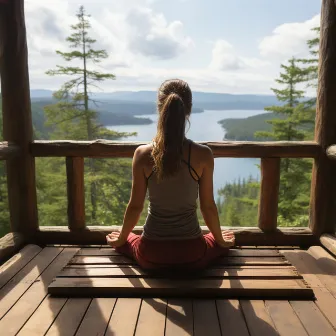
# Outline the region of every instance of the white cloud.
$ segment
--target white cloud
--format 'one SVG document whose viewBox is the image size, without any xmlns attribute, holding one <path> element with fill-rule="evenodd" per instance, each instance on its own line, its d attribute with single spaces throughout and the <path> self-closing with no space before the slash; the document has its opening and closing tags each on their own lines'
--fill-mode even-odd
<svg viewBox="0 0 336 336">
<path fill-rule="evenodd" d="M 260 54 L 265 57 L 271 57 L 276 59 L 285 60 L 291 58 L 292 56 L 299 57 L 306 57 L 308 54 L 307 40 L 315 37 L 316 33 L 311 30 L 319 25 L 320 21 L 320 15 L 316 15 L 311 19 L 303 22 L 291 23 L 286 23 L 275 28 L 271 35 L 264 37 L 259 46 Z"/>
<path fill-rule="evenodd" d="M 104 91 L 156 89 L 162 81 L 170 77 L 179 77 L 188 81 L 193 89 L 198 90 L 237 93 L 270 93 L 269 88 L 274 85 L 274 78 L 278 75 L 280 63 L 292 56 L 292 52 L 301 53 L 307 52 L 306 40 L 314 36 L 310 29 L 318 24 L 318 16 L 305 22 L 286 24 L 277 27 L 270 35 L 265 37 L 258 45 L 256 41 L 256 48 L 260 53 L 259 57 L 250 58 L 240 54 L 233 45 L 222 39 L 215 41 L 209 51 L 211 58 L 208 65 L 193 68 L 175 66 L 173 60 L 190 51 L 197 59 L 197 49 L 191 37 L 187 35 L 183 22 L 166 19 L 165 15 L 153 9 L 151 4 L 156 0 L 96 0 L 93 4 L 92 0 L 73 1 L 61 0 L 26 0 L 26 11 L 29 53 L 31 87 L 56 89 L 64 82 L 65 78 L 45 76 L 45 71 L 62 63 L 61 57 L 55 54 L 56 49 L 67 50 L 67 43 L 65 39 L 69 34 L 69 25 L 76 22 L 75 12 L 80 4 L 86 6 L 87 12 L 91 14 L 92 36 L 97 39 L 97 48 L 105 48 L 109 54 L 108 61 L 96 66 L 100 71 L 112 72 L 117 75 L 117 81 L 108 81 L 102 84 Z"/>
</svg>

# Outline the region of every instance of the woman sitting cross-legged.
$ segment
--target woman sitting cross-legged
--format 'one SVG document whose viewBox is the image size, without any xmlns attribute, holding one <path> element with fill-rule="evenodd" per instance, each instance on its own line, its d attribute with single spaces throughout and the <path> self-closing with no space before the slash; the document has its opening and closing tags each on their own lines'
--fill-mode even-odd
<svg viewBox="0 0 336 336">
<path fill-rule="evenodd" d="M 159 116 L 156 136 L 151 144 L 138 147 L 133 157 L 133 180 L 130 200 L 126 211 L 122 228 L 120 232 L 113 232 L 106 236 L 107 242 L 119 252 L 132 258 L 144 269 L 180 268 L 187 269 L 199 269 L 204 268 L 220 256 L 227 254 L 229 247 L 234 246 L 236 240 L 232 231 L 221 231 L 217 209 L 213 195 L 213 181 L 214 159 L 211 149 L 206 146 L 197 144 L 186 138 L 185 134 L 186 124 L 190 117 L 192 106 L 192 93 L 187 83 L 178 79 L 165 81 L 161 86 L 158 93 L 158 110 Z M 148 214 L 142 235 L 136 235 L 131 232 L 138 222 L 144 205 L 147 189 L 149 198 Z M 197 200 L 199 196 L 200 202 L 200 209 L 210 233 L 203 235 L 197 217 Z"/>
</svg>

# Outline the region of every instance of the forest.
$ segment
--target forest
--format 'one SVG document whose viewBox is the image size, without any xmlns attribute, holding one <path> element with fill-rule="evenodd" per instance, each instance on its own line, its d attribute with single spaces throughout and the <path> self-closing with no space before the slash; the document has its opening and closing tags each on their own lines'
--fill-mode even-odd
<svg viewBox="0 0 336 336">
<path fill-rule="evenodd" d="M 66 75 L 72 79 L 67 81 L 53 94 L 53 98 L 39 101 L 32 100 L 32 111 L 35 139 L 62 139 L 85 140 L 103 139 L 114 140 L 131 135 L 113 131 L 104 126 L 110 123 L 103 108 L 95 109 L 95 99 L 91 93 L 93 88 L 104 81 L 118 80 L 114 74 L 96 71 L 92 66 L 109 57 L 107 51 L 95 49 L 95 40 L 90 37 L 90 20 L 83 7 L 79 8 L 77 15 L 77 23 L 71 26 L 68 41 L 70 51 L 54 51 L 70 65 L 64 66 L 57 65 L 45 73 L 49 76 L 61 76 Z M 253 118 L 254 127 L 250 129 L 244 121 L 228 120 L 223 121 L 222 125 L 233 131 L 226 136 L 239 140 L 309 140 L 313 138 L 315 113 L 315 98 L 306 98 L 305 88 L 315 87 L 317 79 L 318 47 L 319 41 L 318 37 L 319 29 L 315 28 L 316 38 L 307 42 L 311 52 L 311 59 L 299 59 L 293 58 L 281 66 L 282 70 L 273 91 L 277 99 L 269 98 L 270 105 L 264 109 L 266 113 Z M 95 159 L 87 158 L 85 162 L 85 189 L 86 221 L 87 225 L 122 225 L 125 208 L 129 200 L 131 185 L 131 159 Z M 306 226 L 308 222 L 308 212 L 312 161 L 303 159 L 283 159 L 281 163 L 281 175 L 278 223 L 283 226 Z M 65 158 L 36 158 L 36 176 L 38 203 L 39 225 L 54 225 L 67 226 L 67 204 Z M 220 190 L 217 203 L 221 224 L 227 226 L 257 226 L 257 219 L 260 182 L 252 178 L 239 180 L 226 185 Z M 0 237 L 10 230 L 8 207 L 5 162 L 0 164 Z M 201 112 L 205 106 L 233 105 L 235 101 L 230 99 L 225 102 L 210 103 L 204 95 L 204 106 L 198 104 L 196 112 Z M 257 109 L 261 102 L 247 96 L 251 103 L 246 109 Z M 147 210 L 145 206 L 139 225 L 143 225 Z M 115 110 L 116 115 L 122 115 L 121 111 Z M 204 224 L 199 213 L 200 223 Z M 2 112 L 0 122 L 2 126 Z M 203 95 L 198 93 L 199 98 Z"/>
</svg>

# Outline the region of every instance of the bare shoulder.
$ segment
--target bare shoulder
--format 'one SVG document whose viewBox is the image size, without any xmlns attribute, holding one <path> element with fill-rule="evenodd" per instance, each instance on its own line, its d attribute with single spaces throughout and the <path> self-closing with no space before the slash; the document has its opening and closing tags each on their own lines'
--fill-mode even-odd
<svg viewBox="0 0 336 336">
<path fill-rule="evenodd" d="M 204 145 L 197 143 L 193 142 L 194 146 L 194 151 L 196 152 L 198 157 L 203 161 L 208 161 L 213 159 L 213 153 L 211 149 L 211 148 L 206 145 Z"/>
<path fill-rule="evenodd" d="M 152 144 L 145 144 L 147 145 L 142 145 L 136 148 L 134 155 L 134 159 L 139 161 L 145 164 L 145 165 L 150 163 L 151 159 L 152 148 Z"/>
</svg>

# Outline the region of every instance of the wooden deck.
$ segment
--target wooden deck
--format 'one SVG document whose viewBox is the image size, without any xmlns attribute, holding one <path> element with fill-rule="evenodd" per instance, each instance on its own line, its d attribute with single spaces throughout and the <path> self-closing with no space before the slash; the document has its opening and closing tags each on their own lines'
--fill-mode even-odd
<svg viewBox="0 0 336 336">
<path fill-rule="evenodd" d="M 313 289 L 316 297 L 316 301 L 306 301 L 239 300 L 209 299 L 205 300 L 152 298 L 141 299 L 137 298 L 56 298 L 48 296 L 47 289 L 52 280 L 79 250 L 79 248 L 62 246 L 41 248 L 34 245 L 29 245 L 0 268 L 0 334 L 5 336 L 14 335 L 95 335 L 123 336 L 132 335 L 158 336 L 163 335 L 188 335 L 205 336 L 227 335 L 248 336 L 297 335 L 322 336 L 336 335 L 336 260 L 321 247 L 312 247 L 307 251 L 296 249 L 284 249 L 283 254 L 298 270 Z"/>
</svg>

